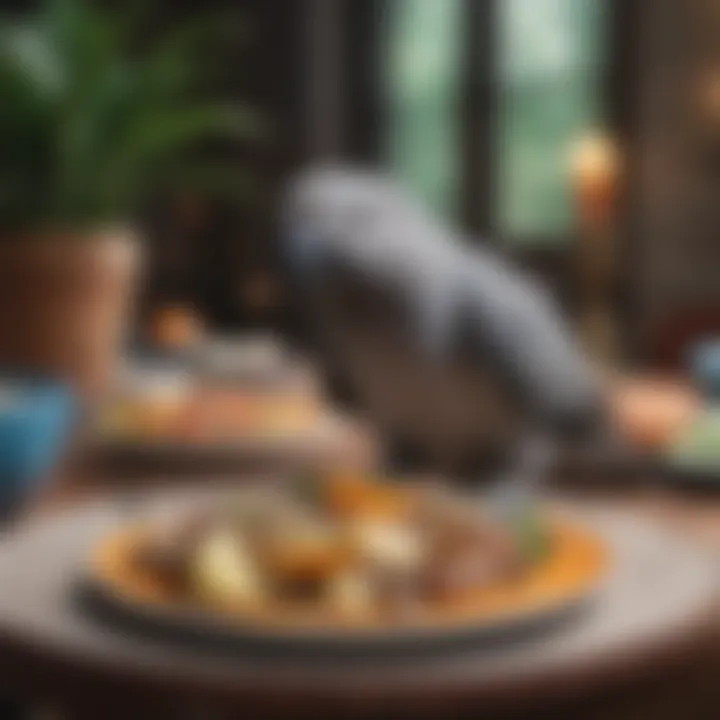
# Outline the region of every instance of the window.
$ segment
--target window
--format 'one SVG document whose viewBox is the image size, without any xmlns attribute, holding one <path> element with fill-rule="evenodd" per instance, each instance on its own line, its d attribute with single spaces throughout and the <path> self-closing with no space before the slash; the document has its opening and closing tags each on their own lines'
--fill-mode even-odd
<svg viewBox="0 0 720 720">
<path fill-rule="evenodd" d="M 568 183 L 568 156 L 573 142 L 586 131 L 602 123 L 602 86 L 605 4 L 600 0 L 501 0 L 498 4 L 499 40 L 497 141 L 498 187 L 497 228 L 501 236 L 527 243 L 547 242 L 570 233 L 573 218 L 572 200 Z"/>
<path fill-rule="evenodd" d="M 382 95 L 387 109 L 387 121 L 383 141 L 383 155 L 392 173 L 433 209 L 445 215 L 452 215 L 457 208 L 461 170 L 457 131 L 462 69 L 461 36 L 463 0 L 394 0 L 383 18 L 384 66 Z"/>
<path fill-rule="evenodd" d="M 385 115 L 380 152 L 390 171 L 427 203 L 447 216 L 458 215 L 462 197 L 481 204 L 490 203 L 488 227 L 474 228 L 522 245 L 552 244 L 568 237 L 572 228 L 573 212 L 568 173 L 568 151 L 577 138 L 603 122 L 603 88 L 608 0 L 392 0 L 380 17 L 381 99 Z M 491 156 L 490 187 L 470 188 L 462 164 L 473 161 L 466 132 L 487 133 Z M 493 89 L 478 106 L 461 102 L 480 74 L 479 84 Z M 492 56 L 481 69 L 467 67 L 478 58 L 471 43 L 491 43 Z M 470 107 L 475 117 L 464 123 L 459 116 Z M 466 24 L 472 22 L 490 23 L 490 27 L 474 27 L 467 33 Z M 480 13 L 472 2 L 487 2 Z"/>
</svg>

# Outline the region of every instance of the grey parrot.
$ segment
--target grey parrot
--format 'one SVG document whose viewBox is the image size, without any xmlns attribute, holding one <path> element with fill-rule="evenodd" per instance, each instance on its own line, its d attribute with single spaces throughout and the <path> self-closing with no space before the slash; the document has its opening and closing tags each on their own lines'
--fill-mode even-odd
<svg viewBox="0 0 720 720">
<path fill-rule="evenodd" d="M 392 444 L 425 468 L 479 475 L 509 464 L 522 468 L 557 439 L 577 435 L 594 427 L 602 415 L 597 380 L 544 288 L 481 244 L 442 225 L 400 188 L 384 177 L 367 171 L 337 168 L 307 170 L 291 184 L 283 209 L 283 251 L 295 290 L 294 300 L 306 310 L 322 358 L 354 396 L 360 408 Z"/>
</svg>

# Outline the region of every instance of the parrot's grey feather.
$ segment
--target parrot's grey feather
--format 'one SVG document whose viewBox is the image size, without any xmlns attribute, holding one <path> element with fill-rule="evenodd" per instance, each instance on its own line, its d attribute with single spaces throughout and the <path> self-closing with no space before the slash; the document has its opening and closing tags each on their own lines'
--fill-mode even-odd
<svg viewBox="0 0 720 720">
<path fill-rule="evenodd" d="M 564 428 L 585 422 L 597 409 L 598 395 L 594 377 L 564 324 L 560 313 L 543 289 L 494 253 L 441 226 L 400 189 L 388 181 L 368 173 L 332 169 L 313 171 L 301 177 L 290 190 L 285 217 L 288 252 L 295 271 L 310 292 L 336 276 L 365 282 L 367 300 L 388 291 L 405 306 L 407 328 L 397 327 L 398 333 L 407 332 L 415 351 L 399 360 L 398 377 L 402 380 L 423 364 L 449 374 L 462 351 L 478 371 L 504 381 L 530 424 L 539 422 Z M 381 363 L 363 365 L 356 351 L 343 356 L 346 369 L 365 393 L 383 380 Z M 342 336 L 352 337 L 352 329 L 342 328 L 344 317 L 339 310 L 324 330 L 332 343 Z M 371 352 L 370 344 L 387 345 L 394 343 L 392 331 L 383 338 L 358 341 L 360 350 Z M 375 404 L 393 416 L 395 399 Z M 442 377 L 438 381 L 439 407 L 444 407 Z M 451 419 L 437 415 L 438 427 Z M 475 401 L 480 406 L 489 399 L 479 395 Z M 423 393 L 421 382 L 410 394 Z M 335 296 L 329 295 L 322 302 L 332 304 Z M 378 358 L 387 348 L 378 346 Z"/>
</svg>

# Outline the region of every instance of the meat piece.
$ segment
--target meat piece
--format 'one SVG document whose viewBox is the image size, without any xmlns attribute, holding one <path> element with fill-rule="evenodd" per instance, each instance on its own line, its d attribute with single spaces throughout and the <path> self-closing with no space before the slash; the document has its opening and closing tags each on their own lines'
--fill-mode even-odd
<svg viewBox="0 0 720 720">
<path fill-rule="evenodd" d="M 156 526 L 152 534 L 141 543 L 135 556 L 136 562 L 143 568 L 154 574 L 167 588 L 175 592 L 183 592 L 188 586 L 191 560 L 197 546 L 212 526 L 212 517 L 206 513 L 195 513 L 179 522 L 175 517 L 171 523 L 161 523 Z"/>
<path fill-rule="evenodd" d="M 439 548 L 436 554 L 429 560 L 422 578 L 422 594 L 429 599 L 448 599 L 472 590 L 479 590 L 511 578 L 521 569 L 522 563 L 520 556 L 511 548 L 481 540 L 468 538 L 452 547 Z"/>
<path fill-rule="evenodd" d="M 470 590 L 479 589 L 510 578 L 524 567 L 524 560 L 521 550 L 513 534 L 506 528 L 479 513 L 476 507 L 470 508 L 448 502 L 441 506 L 437 504 L 420 519 L 429 546 L 428 556 L 422 571 L 420 583 L 424 597 L 434 599 L 445 599 Z"/>
</svg>

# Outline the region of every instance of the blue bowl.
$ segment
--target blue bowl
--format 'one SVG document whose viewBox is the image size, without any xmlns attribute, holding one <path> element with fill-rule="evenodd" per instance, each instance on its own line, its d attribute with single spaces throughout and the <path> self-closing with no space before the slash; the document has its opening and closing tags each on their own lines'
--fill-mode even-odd
<svg viewBox="0 0 720 720">
<path fill-rule="evenodd" d="M 5 515 L 15 509 L 36 492 L 43 480 L 47 478 L 63 450 L 76 420 L 76 403 L 72 393 L 67 387 L 49 380 L 0 375 L 0 512 Z"/>
<path fill-rule="evenodd" d="M 720 339 L 712 339 L 708 338 L 692 347 L 690 353 L 690 367 L 694 383 L 707 399 L 716 400 L 720 398 Z"/>
</svg>

